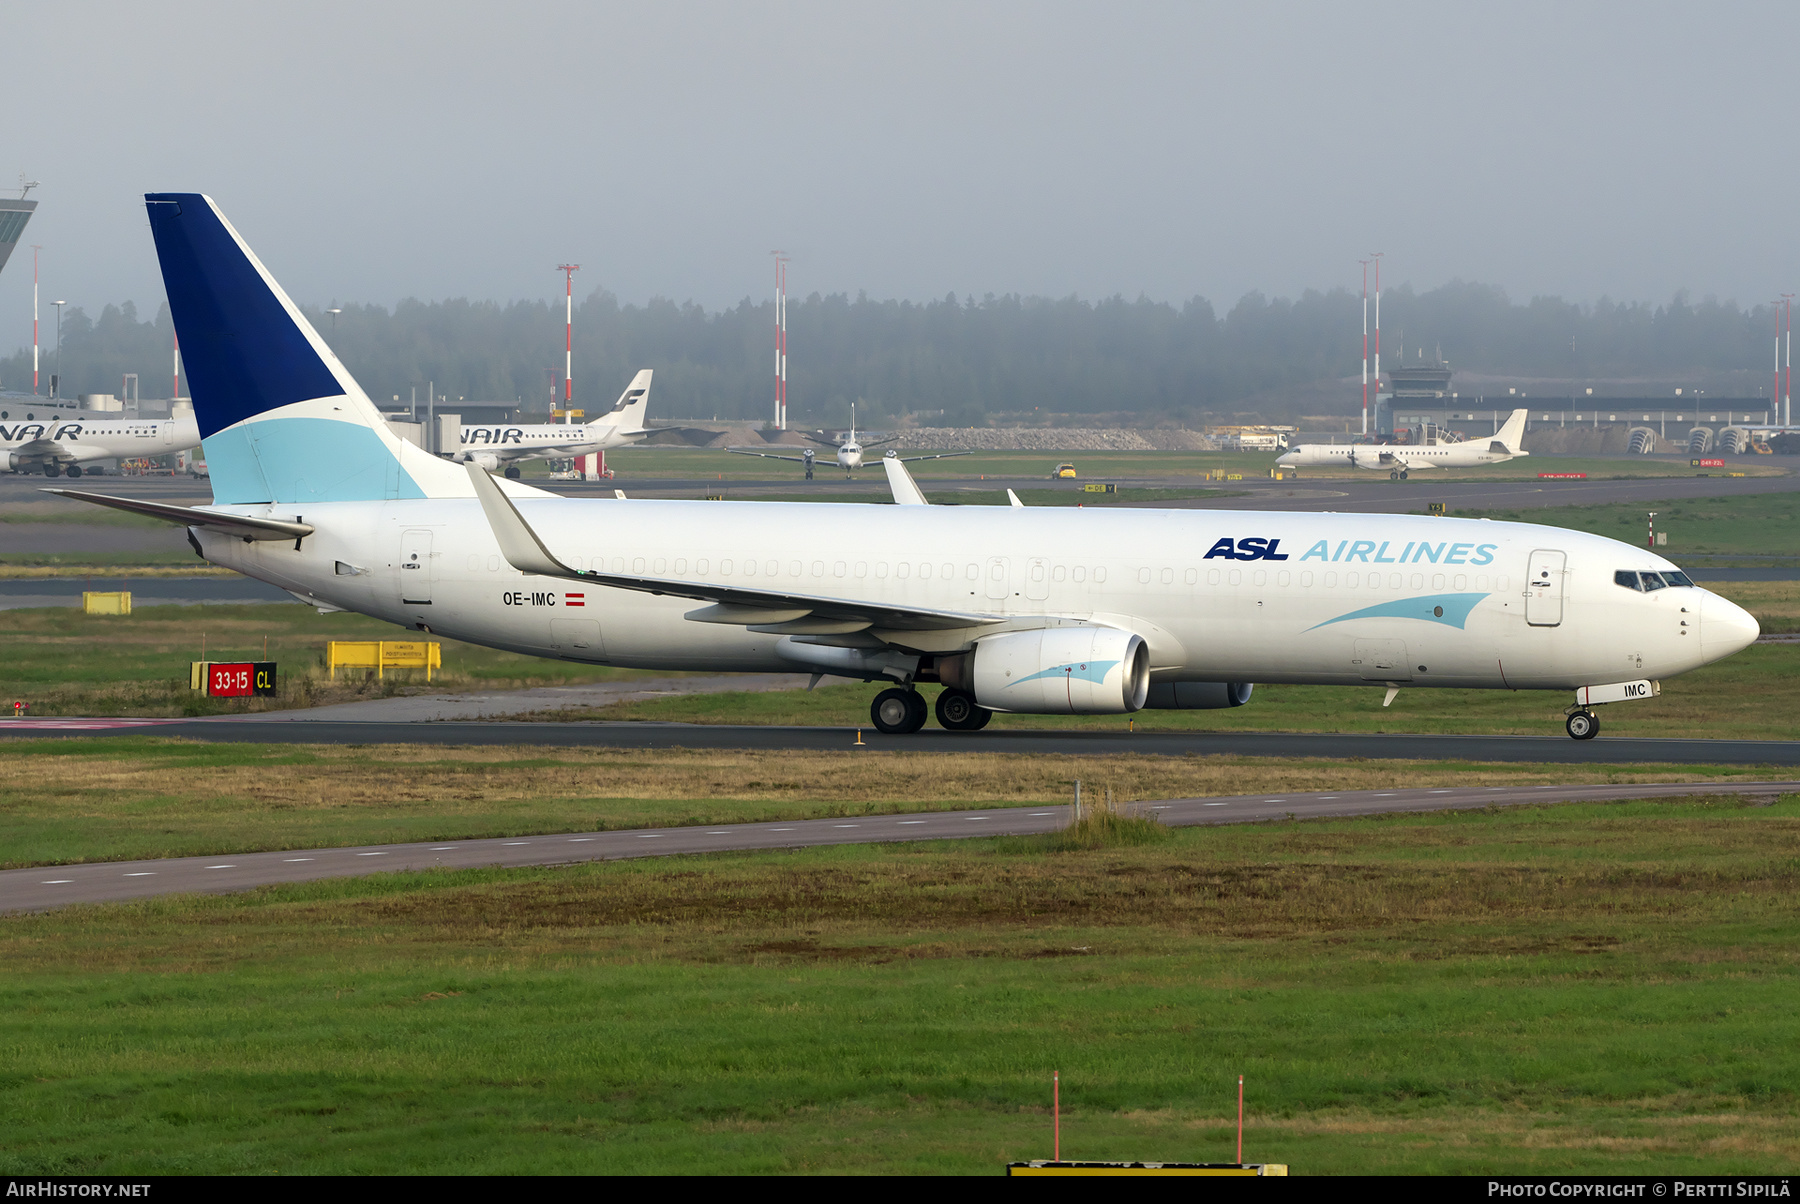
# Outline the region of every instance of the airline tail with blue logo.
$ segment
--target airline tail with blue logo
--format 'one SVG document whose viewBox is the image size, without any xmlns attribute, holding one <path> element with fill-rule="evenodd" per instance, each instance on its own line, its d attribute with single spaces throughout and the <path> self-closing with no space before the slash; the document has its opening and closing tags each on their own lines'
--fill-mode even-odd
<svg viewBox="0 0 1800 1204">
<path fill-rule="evenodd" d="M 472 492 L 465 473 L 397 437 L 349 373 L 207 195 L 190 193 L 147 193 L 147 209 L 210 473 L 215 504 L 297 503 L 467 496 Z"/>
</svg>

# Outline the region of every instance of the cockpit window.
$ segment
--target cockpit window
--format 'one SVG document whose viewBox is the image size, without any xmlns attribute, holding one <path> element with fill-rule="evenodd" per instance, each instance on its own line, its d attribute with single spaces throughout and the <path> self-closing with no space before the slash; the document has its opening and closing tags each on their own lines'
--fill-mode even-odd
<svg viewBox="0 0 1800 1204">
<path fill-rule="evenodd" d="M 1615 584 L 1625 588 L 1647 592 L 1658 590 L 1670 586 L 1694 587 L 1694 582 L 1683 572 L 1672 570 L 1636 572 L 1627 570 L 1615 571 Z"/>
</svg>

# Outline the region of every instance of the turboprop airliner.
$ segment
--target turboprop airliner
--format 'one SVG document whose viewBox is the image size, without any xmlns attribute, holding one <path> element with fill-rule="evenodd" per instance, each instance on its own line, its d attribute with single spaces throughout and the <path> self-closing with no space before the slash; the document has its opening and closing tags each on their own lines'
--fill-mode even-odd
<svg viewBox="0 0 1800 1204">
<path fill-rule="evenodd" d="M 158 456 L 190 450 L 202 442 L 194 415 L 182 414 L 169 419 L 112 419 L 62 418 L 30 419 L 18 423 L 0 420 L 0 466 L 15 472 L 40 470 L 47 476 L 81 477 L 85 467 L 98 460 Z"/>
<path fill-rule="evenodd" d="M 802 436 L 816 443 L 835 448 L 837 466 L 845 471 L 847 479 L 852 472 L 865 466 L 865 450 L 898 440 L 898 435 L 864 443 L 859 441 L 855 427 L 855 404 L 851 403 L 851 427 L 840 443 L 810 433 Z M 744 448 L 728 447 L 727 452 L 802 463 L 805 467 L 806 480 L 812 480 L 817 453 L 809 448 L 796 457 Z M 960 451 L 899 458 L 904 462 L 971 455 L 970 451 Z M 894 457 L 896 453 L 888 452 L 887 457 Z"/>
<path fill-rule="evenodd" d="M 502 467 L 507 477 L 518 478 L 518 463 L 533 459 L 562 459 L 582 456 L 634 443 L 653 433 L 643 425 L 654 370 L 641 369 L 608 412 L 582 424 L 492 425 L 462 426 L 459 450 L 451 457 L 457 461 L 474 463 L 491 472 Z"/>
<path fill-rule="evenodd" d="M 1411 470 L 1472 467 L 1500 463 L 1529 455 L 1521 447 L 1527 411 L 1518 408 L 1490 439 L 1475 439 L 1462 442 L 1415 445 L 1350 444 L 1346 445 L 1302 444 L 1279 456 L 1276 463 L 1290 467 L 1349 467 L 1389 472 L 1391 479 L 1407 479 Z"/>
<path fill-rule="evenodd" d="M 1223 708 L 1250 703 L 1254 682 L 1376 686 L 1388 702 L 1403 688 L 1449 687 L 1570 692 L 1566 728 L 1577 739 L 1596 734 L 1595 705 L 1656 696 L 1667 679 L 1740 651 L 1759 635 L 1755 619 L 1650 550 L 1550 526 L 1424 516 L 564 498 L 433 456 L 394 436 L 366 395 L 207 196 L 162 192 L 147 196 L 149 218 L 211 468 L 212 505 L 185 507 L 60 489 L 62 495 L 180 522 L 200 557 L 281 587 L 323 611 L 356 611 L 420 631 L 548 658 L 651 669 L 754 672 L 806 670 L 884 684 L 870 706 L 876 728 L 905 734 L 927 722 L 920 682 L 942 683 L 936 719 L 950 730 L 980 729 L 994 712 L 1124 714 L 1144 708 Z"/>
</svg>

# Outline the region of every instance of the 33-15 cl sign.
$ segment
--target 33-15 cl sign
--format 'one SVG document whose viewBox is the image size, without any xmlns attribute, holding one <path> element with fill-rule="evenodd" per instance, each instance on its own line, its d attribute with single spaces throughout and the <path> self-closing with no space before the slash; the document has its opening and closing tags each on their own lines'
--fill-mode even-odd
<svg viewBox="0 0 1800 1204">
<path fill-rule="evenodd" d="M 272 696 L 276 694 L 277 666 L 275 662 L 224 663 L 216 662 L 208 665 L 207 694 L 218 697 Z"/>
</svg>

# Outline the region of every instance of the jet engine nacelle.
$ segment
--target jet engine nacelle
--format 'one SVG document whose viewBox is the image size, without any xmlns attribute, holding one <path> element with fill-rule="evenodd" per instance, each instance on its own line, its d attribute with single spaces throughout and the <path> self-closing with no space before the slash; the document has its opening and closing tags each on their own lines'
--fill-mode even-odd
<svg viewBox="0 0 1800 1204">
<path fill-rule="evenodd" d="M 1250 701 L 1254 687 L 1253 683 L 1166 682 L 1154 684 L 1149 689 L 1146 707 L 1150 709 L 1220 709 L 1245 705 Z"/>
<path fill-rule="evenodd" d="M 469 453 L 466 457 L 467 461 L 472 462 L 485 471 L 490 472 L 497 471 L 501 464 L 498 456 L 491 453 Z"/>
<path fill-rule="evenodd" d="M 1006 633 L 978 640 L 967 675 L 978 705 L 992 710 L 1017 713 L 1110 714 L 1134 712 L 1144 707 L 1149 687 L 1149 650 L 1141 636 L 1107 626 L 1055 628 Z"/>
<path fill-rule="evenodd" d="M 0 454 L 4 459 L 0 464 L 5 470 L 15 472 L 22 471 L 28 466 L 14 453 L 9 451 Z"/>
</svg>

